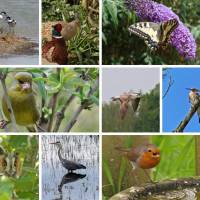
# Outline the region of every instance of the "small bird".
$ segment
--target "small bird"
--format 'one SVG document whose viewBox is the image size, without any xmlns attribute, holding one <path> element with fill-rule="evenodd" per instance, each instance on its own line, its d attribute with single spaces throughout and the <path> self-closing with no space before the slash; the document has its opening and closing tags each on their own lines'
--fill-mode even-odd
<svg viewBox="0 0 200 200">
<path fill-rule="evenodd" d="M 133 167 L 133 169 L 137 167 L 144 169 L 149 169 L 154 167 L 159 164 L 160 160 L 160 149 L 156 146 L 153 144 L 144 144 L 146 145 L 141 145 L 128 149 L 121 147 L 115 147 L 115 149 L 120 151 L 124 152 L 126 156 L 131 163 Z"/>
<path fill-rule="evenodd" d="M 42 57 L 46 59 L 48 61 L 52 63 L 56 63 L 60 65 L 64 65 L 68 64 L 68 52 L 66 44 L 64 39 L 62 35 L 61 34 L 62 26 L 61 24 L 57 24 L 53 26 L 52 27 L 52 40 L 48 42 L 45 43 L 42 48 Z"/>
<path fill-rule="evenodd" d="M 127 92 L 129 93 L 125 92 L 121 95 L 118 97 L 114 97 L 110 98 L 114 101 L 118 101 L 119 99 L 120 103 L 120 109 L 119 107 L 120 114 L 120 118 L 123 120 L 125 117 L 127 113 L 128 109 L 129 102 L 131 103 L 134 113 L 137 111 L 141 97 L 140 95 L 142 94 L 131 91 Z"/>
<path fill-rule="evenodd" d="M 63 158 L 61 154 L 62 146 L 60 142 L 61 141 L 56 141 L 58 142 L 49 143 L 51 144 L 55 144 L 58 148 L 58 155 L 59 159 L 61 162 L 62 166 L 68 170 L 70 172 L 71 172 L 78 169 L 86 169 L 86 167 L 84 165 L 77 163 L 73 161 L 68 160 Z"/>
<path fill-rule="evenodd" d="M 30 130 L 34 131 L 33 130 L 32 128 L 36 123 L 39 118 L 39 113 L 37 109 L 36 102 L 32 88 L 32 76 L 30 73 L 26 72 L 19 72 L 13 77 L 15 78 L 15 82 L 13 86 L 12 87 L 8 89 L 8 94 L 13 110 L 16 121 L 17 124 L 23 126 L 30 127 Z M 5 95 L 4 95 L 2 100 L 2 104 L 3 112 L 8 121 L 4 124 L 4 126 L 8 124 L 10 121 L 10 113 L 5 99 Z"/>
<path fill-rule="evenodd" d="M 0 14 L 0 31 L 1 37 L 10 36 L 14 35 L 14 28 L 16 24 L 16 20 L 12 19 L 10 16 L 9 17 L 5 11 L 2 11 Z"/>
<path fill-rule="evenodd" d="M 198 92 L 200 92 L 200 90 L 199 90 L 195 88 L 187 88 L 185 89 L 190 90 L 189 95 L 189 101 L 193 107 L 194 106 L 195 106 L 200 103 L 200 96 Z M 199 119 L 199 124 L 200 122 L 200 105 L 197 110 L 198 117 Z"/>
</svg>

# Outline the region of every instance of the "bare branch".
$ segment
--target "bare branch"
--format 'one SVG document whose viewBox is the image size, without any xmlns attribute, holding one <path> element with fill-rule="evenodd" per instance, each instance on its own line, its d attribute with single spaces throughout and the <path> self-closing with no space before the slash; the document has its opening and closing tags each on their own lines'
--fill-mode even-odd
<svg viewBox="0 0 200 200">
<path fill-rule="evenodd" d="M 78 117 L 83 109 L 84 109 L 86 105 L 84 104 L 82 104 L 82 106 L 81 104 L 75 112 L 71 119 L 69 121 L 67 125 L 64 130 L 64 132 L 69 132 L 76 122 Z M 94 85 L 89 92 L 87 96 L 88 98 L 98 89 L 99 85 L 99 78 L 98 76 Z"/>
<path fill-rule="evenodd" d="M 10 114 L 10 116 L 11 124 L 13 132 L 17 132 L 17 129 L 16 122 L 13 110 L 8 94 L 5 81 L 6 77 L 7 76 L 1 73 L 0 75 L 1 83 L 3 88 L 5 100 L 8 108 L 8 110 Z"/>
<path fill-rule="evenodd" d="M 169 91 L 174 82 L 172 79 L 172 77 L 170 76 L 168 84 L 168 87 L 162 98 L 164 99 Z"/>
<path fill-rule="evenodd" d="M 195 113 L 200 105 L 200 101 L 198 102 L 194 105 L 192 105 L 188 113 L 183 121 L 181 121 L 177 128 L 173 131 L 175 132 L 183 132 L 185 128 L 191 119 L 192 117 Z"/>
</svg>

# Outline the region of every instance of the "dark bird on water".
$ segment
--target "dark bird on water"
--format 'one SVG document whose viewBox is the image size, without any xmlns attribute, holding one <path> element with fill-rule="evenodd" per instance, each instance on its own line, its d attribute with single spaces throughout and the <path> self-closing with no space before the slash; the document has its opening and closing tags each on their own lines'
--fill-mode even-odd
<svg viewBox="0 0 200 200">
<path fill-rule="evenodd" d="M 71 172 L 78 169 L 86 169 L 86 167 L 84 165 L 77 163 L 76 162 L 65 159 L 61 156 L 62 145 L 61 145 L 60 141 L 56 141 L 58 142 L 50 143 L 51 144 L 55 144 L 58 148 L 58 155 L 59 159 L 61 162 L 62 166 L 68 170 L 70 172 Z"/>
</svg>

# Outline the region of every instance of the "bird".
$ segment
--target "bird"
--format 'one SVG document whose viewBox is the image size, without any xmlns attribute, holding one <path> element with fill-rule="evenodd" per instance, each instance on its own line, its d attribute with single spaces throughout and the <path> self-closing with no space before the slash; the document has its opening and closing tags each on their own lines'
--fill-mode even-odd
<svg viewBox="0 0 200 200">
<path fill-rule="evenodd" d="M 16 122 L 18 125 L 28 127 L 29 131 L 33 131 L 35 132 L 34 126 L 38 120 L 39 118 L 39 113 L 36 104 L 36 102 L 34 94 L 32 87 L 32 76 L 30 73 L 26 72 L 19 72 L 15 74 L 14 78 L 14 82 L 13 86 L 8 89 L 8 96 L 10 100 L 13 110 Z M 3 126 L 7 125 L 10 121 L 10 112 L 7 105 L 5 94 L 2 99 L 2 104 L 3 112 L 7 120 L 2 126 Z"/>
<path fill-rule="evenodd" d="M 143 169 L 144 172 L 151 182 L 153 182 L 150 177 L 148 173 L 145 171 L 148 169 L 154 168 L 156 166 L 160 163 L 160 150 L 156 145 L 152 144 L 142 144 L 128 149 L 123 147 L 115 147 L 116 150 L 124 152 L 125 155 L 130 162 L 133 170 L 137 168 Z"/>
<path fill-rule="evenodd" d="M 118 101 L 119 99 L 120 103 L 120 107 L 119 109 L 120 113 L 120 117 L 122 121 L 124 119 L 126 115 L 128 110 L 128 106 L 129 102 L 131 103 L 133 110 L 134 114 L 137 111 L 141 97 L 141 93 L 138 93 L 131 91 L 127 92 L 124 92 L 122 95 L 114 97 L 111 97 L 112 101 Z"/>
<path fill-rule="evenodd" d="M 73 172 L 74 170 L 81 169 L 86 169 L 86 167 L 84 165 L 77 163 L 73 161 L 68 160 L 63 158 L 61 154 L 62 149 L 62 145 L 61 145 L 60 141 L 56 141 L 58 142 L 53 142 L 49 144 L 55 144 L 58 148 L 58 155 L 59 159 L 61 162 L 62 166 L 68 170 L 68 172 Z"/>
<path fill-rule="evenodd" d="M 13 19 L 9 16 L 8 15 L 5 11 L 2 11 L 0 14 L 0 31 L 1 37 L 9 36 L 13 36 L 14 34 L 14 28 L 16 24 L 16 20 Z"/>
<path fill-rule="evenodd" d="M 152 144 L 143 144 L 135 147 L 129 148 L 129 149 L 121 147 L 115 147 L 115 149 L 120 151 L 124 152 L 126 156 L 131 163 L 133 167 L 134 170 L 136 167 L 144 169 L 150 169 L 158 165 L 160 161 L 160 150 L 156 145 Z"/>
<path fill-rule="evenodd" d="M 56 63 L 60 65 L 64 65 L 68 64 L 68 52 L 66 44 L 64 39 L 62 35 L 61 34 L 62 26 L 61 24 L 57 24 L 53 26 L 52 27 L 52 40 L 45 43 L 42 48 L 42 57 L 46 59 L 48 61 L 52 63 Z"/>
<path fill-rule="evenodd" d="M 198 92 L 200 92 L 200 90 L 199 90 L 195 88 L 187 88 L 185 89 L 190 90 L 189 95 L 189 101 L 193 107 L 197 105 L 198 104 L 200 104 L 200 96 Z M 200 122 L 200 105 L 197 109 L 197 113 L 199 120 L 199 124 Z"/>
</svg>

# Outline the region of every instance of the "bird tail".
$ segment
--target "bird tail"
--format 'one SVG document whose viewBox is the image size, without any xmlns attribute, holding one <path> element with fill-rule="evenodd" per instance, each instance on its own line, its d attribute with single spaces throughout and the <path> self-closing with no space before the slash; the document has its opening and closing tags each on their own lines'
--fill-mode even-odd
<svg viewBox="0 0 200 200">
<path fill-rule="evenodd" d="M 115 147 L 116 150 L 124 152 L 129 152 L 130 150 L 130 149 L 122 147 Z"/>
<path fill-rule="evenodd" d="M 197 110 L 198 117 L 199 119 L 199 124 L 200 122 L 200 106 Z"/>
</svg>

